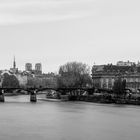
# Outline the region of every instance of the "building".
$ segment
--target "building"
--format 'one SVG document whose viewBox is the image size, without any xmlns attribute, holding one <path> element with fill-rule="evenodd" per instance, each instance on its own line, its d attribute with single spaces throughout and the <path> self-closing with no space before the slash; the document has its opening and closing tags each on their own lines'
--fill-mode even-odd
<svg viewBox="0 0 140 140">
<path fill-rule="evenodd" d="M 42 71 L 42 67 L 41 63 L 36 63 L 35 66 L 35 70 L 38 71 Z"/>
<path fill-rule="evenodd" d="M 11 70 L 2 70 L 2 72 L 0 74 L 0 86 L 2 86 L 3 79 L 4 77 L 3 76 L 4 74 L 13 75 L 16 77 L 19 82 L 19 85 L 22 87 L 26 87 L 27 81 L 27 74 L 24 74 L 21 70 L 20 72 L 16 66 L 16 61 L 14 56 L 13 64 L 13 67 L 9 69 Z"/>
<path fill-rule="evenodd" d="M 41 63 L 36 63 L 35 66 L 35 73 L 36 75 L 41 74 L 42 74 L 42 67 Z"/>
<path fill-rule="evenodd" d="M 109 64 L 110 65 L 99 65 L 93 66 L 92 70 L 92 74 L 93 84 L 95 88 L 108 89 L 112 89 L 114 85 L 114 81 L 119 77 L 126 80 L 126 88 L 133 90 L 135 90 L 135 91 L 139 89 L 140 89 L 140 73 L 138 65 L 137 67 L 132 65 L 130 66 L 126 65 L 128 66 L 122 66 L 121 64 L 121 66 Z"/>
<path fill-rule="evenodd" d="M 26 72 L 31 74 L 35 76 L 39 76 L 42 75 L 42 64 L 40 63 L 36 63 L 35 65 L 35 69 L 32 69 L 32 64 L 30 63 L 26 63 L 25 66 L 25 70 Z"/>
<path fill-rule="evenodd" d="M 18 73 L 18 68 L 16 68 L 16 63 L 15 58 L 14 56 L 13 67 L 14 68 L 10 68 L 10 71 L 15 74 Z"/>
<path fill-rule="evenodd" d="M 27 80 L 27 75 L 16 74 L 16 78 L 18 79 L 20 87 L 26 87 L 28 80 L 27 82 L 28 78 Z"/>
<path fill-rule="evenodd" d="M 118 61 L 117 64 L 117 66 L 131 66 L 135 65 L 135 62 L 130 62 L 129 60 L 126 62 L 122 61 Z"/>
<path fill-rule="evenodd" d="M 30 63 L 26 63 L 25 66 L 25 71 L 32 71 L 32 64 Z"/>
<path fill-rule="evenodd" d="M 31 75 L 27 77 L 28 82 L 27 83 L 27 87 L 39 87 L 37 88 L 42 87 L 57 88 L 57 75 L 56 75 L 53 73 L 47 73 L 49 74 L 44 74 L 32 76 Z"/>
</svg>

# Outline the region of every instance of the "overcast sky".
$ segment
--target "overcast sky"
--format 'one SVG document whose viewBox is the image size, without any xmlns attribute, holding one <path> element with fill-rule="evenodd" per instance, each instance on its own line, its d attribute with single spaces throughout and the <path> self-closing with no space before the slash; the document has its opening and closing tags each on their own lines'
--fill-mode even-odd
<svg viewBox="0 0 140 140">
<path fill-rule="evenodd" d="M 16 56 L 17 67 L 22 70 L 23 70 L 26 62 L 30 62 L 34 64 L 37 62 L 41 62 L 43 66 L 43 72 L 54 72 L 58 71 L 59 66 L 67 62 L 72 61 L 78 61 L 89 64 L 91 67 L 94 63 L 98 64 L 115 63 L 120 60 L 125 60 L 136 61 L 140 60 L 140 1 L 138 0 L 0 0 L 0 69 L 8 69 L 12 66 L 13 56 Z"/>
</svg>

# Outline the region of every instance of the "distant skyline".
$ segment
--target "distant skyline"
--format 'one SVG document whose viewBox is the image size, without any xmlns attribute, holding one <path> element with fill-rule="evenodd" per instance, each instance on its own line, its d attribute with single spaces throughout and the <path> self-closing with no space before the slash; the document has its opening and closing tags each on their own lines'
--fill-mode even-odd
<svg viewBox="0 0 140 140">
<path fill-rule="evenodd" d="M 95 63 L 96 64 L 104 64 L 111 63 L 116 64 L 116 62 L 121 60 L 125 61 L 129 60 L 137 63 L 140 59 L 140 53 L 139 55 L 140 47 L 140 11 L 139 4 L 140 6 L 140 1 L 136 0 L 118 0 L 116 1 L 108 0 L 48 0 L 2 0 L 0 3 L 0 69 L 9 69 L 13 64 L 13 57 L 15 54 L 16 60 L 16 64 L 19 69 L 24 70 L 25 68 L 25 63 L 31 63 L 35 66 L 35 63 L 42 63 L 43 72 L 57 72 L 59 67 L 67 62 L 76 61 L 85 63 L 91 66 Z"/>
<path fill-rule="evenodd" d="M 23 64 L 22 69 L 19 68 L 17 65 L 17 60 L 15 59 L 15 63 L 16 63 L 16 68 L 19 68 L 18 70 L 22 70 L 22 71 L 26 70 L 26 68 L 25 68 L 26 66 L 25 65 L 26 65 L 26 63 L 31 63 L 32 64 L 32 69 L 35 69 L 35 66 L 37 63 L 41 63 L 42 64 L 41 62 L 34 62 L 33 64 L 32 62 L 26 62 L 25 64 Z M 117 62 L 122 61 L 122 60 L 119 60 L 114 63 L 111 62 L 109 63 L 109 62 L 108 63 L 100 63 L 100 64 L 98 64 L 94 62 L 91 66 L 89 65 L 92 70 L 92 67 L 93 65 L 107 65 L 107 64 L 113 64 L 113 65 L 117 65 Z M 14 58 L 10 67 L 10 66 L 5 69 L 5 68 L 1 68 L 1 70 L 6 70 L 7 69 L 7 70 L 11 68 L 13 68 L 13 64 L 14 64 Z M 43 71 L 43 72 L 55 72 L 56 73 L 58 72 L 59 68 L 59 66 L 64 64 L 60 64 L 57 68 L 57 69 L 53 71 Z M 140 63 L 140 61 L 137 61 L 138 62 L 130 61 L 130 60 L 126 60 L 122 62 L 134 62 L 135 64 L 139 64 Z M 72 61 L 69 61 L 69 62 L 72 62 Z M 79 62 L 82 62 L 82 61 L 79 61 Z M 86 63 L 88 65 L 87 63 Z M 15 57 L 14 57 L 15 58 Z M 78 62 L 78 61 L 77 61 Z M 67 63 L 67 62 L 66 62 Z M 84 63 L 84 62 L 83 62 Z M 65 63 L 64 63 L 65 64 Z"/>
</svg>

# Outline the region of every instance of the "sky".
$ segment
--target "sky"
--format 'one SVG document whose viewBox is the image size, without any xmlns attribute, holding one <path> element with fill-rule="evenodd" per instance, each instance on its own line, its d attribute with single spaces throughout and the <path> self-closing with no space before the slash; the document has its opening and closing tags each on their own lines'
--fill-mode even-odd
<svg viewBox="0 0 140 140">
<path fill-rule="evenodd" d="M 13 61 L 13 57 L 16 56 L 16 64 L 19 69 L 24 70 L 25 68 L 25 63 L 29 62 L 33 64 L 33 68 L 36 63 L 41 62 L 42 64 L 43 72 L 58 72 L 59 66 L 72 61 L 82 62 L 88 64 L 90 67 L 94 64 L 104 64 L 111 63 L 116 64 L 116 62 L 120 60 L 125 61 L 129 60 L 137 62 L 140 58 L 140 7 L 139 9 L 140 1 L 138 0 L 70 0 L 0 0 L 0 69 L 8 69 L 12 67 Z"/>
</svg>

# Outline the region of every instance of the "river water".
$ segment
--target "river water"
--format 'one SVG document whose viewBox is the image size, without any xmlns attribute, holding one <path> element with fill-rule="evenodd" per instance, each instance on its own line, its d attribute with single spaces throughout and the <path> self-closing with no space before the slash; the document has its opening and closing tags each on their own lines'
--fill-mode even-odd
<svg viewBox="0 0 140 140">
<path fill-rule="evenodd" d="M 111 104 L 101 104 L 82 102 L 61 102 L 39 101 L 36 103 L 29 103 L 29 95 L 24 95 L 26 96 L 21 96 L 5 97 L 6 103 L 0 103 L 0 140 L 140 140 L 140 106 L 115 105 Z"/>
</svg>

